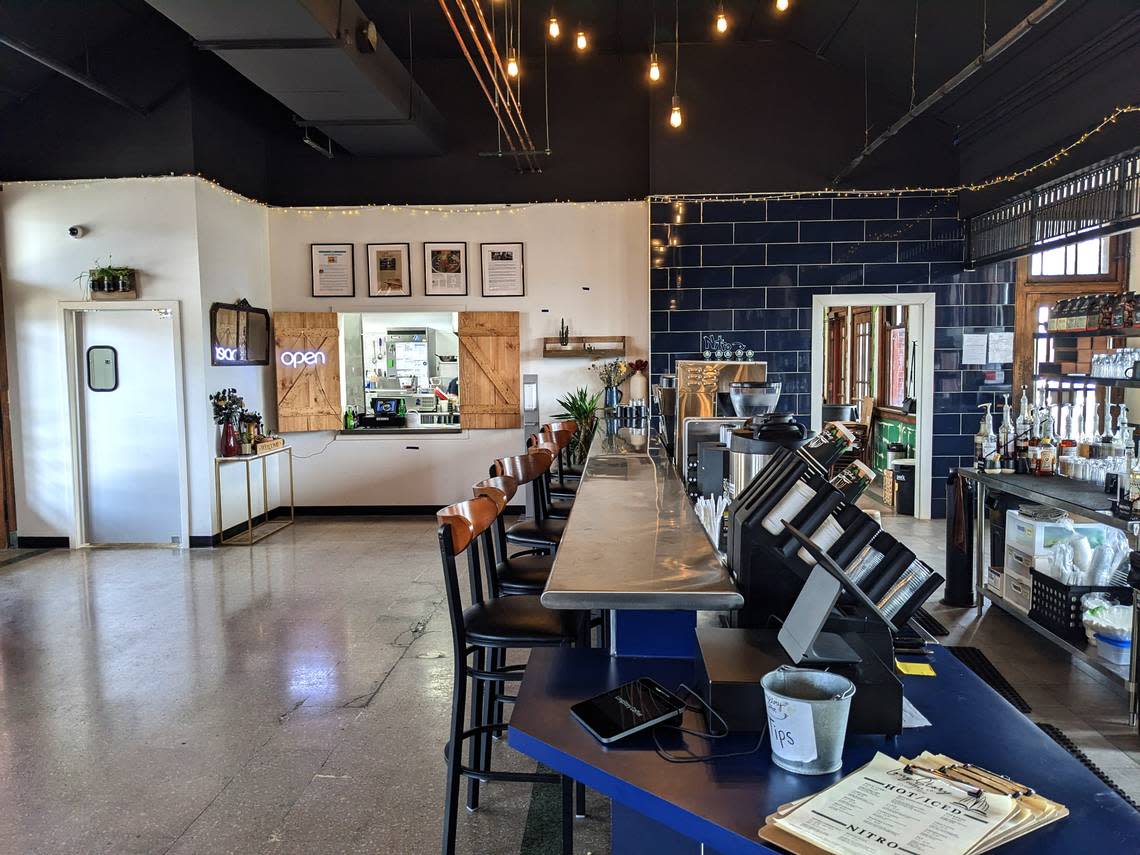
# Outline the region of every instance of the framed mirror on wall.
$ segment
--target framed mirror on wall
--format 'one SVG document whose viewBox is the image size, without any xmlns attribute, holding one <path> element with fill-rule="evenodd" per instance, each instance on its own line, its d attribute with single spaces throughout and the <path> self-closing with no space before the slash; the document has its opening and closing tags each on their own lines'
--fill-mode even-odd
<svg viewBox="0 0 1140 855">
<path fill-rule="evenodd" d="M 270 361 L 271 328 L 268 310 L 252 307 L 244 298 L 233 304 L 216 303 L 212 305 L 210 315 L 211 345 L 211 364 L 217 366 L 226 365 L 241 366 L 268 365 Z"/>
</svg>

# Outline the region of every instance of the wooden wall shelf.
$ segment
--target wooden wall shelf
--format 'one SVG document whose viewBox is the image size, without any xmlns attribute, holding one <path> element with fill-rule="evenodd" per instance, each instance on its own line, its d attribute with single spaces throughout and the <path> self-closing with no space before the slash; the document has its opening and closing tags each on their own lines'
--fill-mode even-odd
<svg viewBox="0 0 1140 855">
<path fill-rule="evenodd" d="M 626 354 L 626 336 L 570 336 L 568 344 L 564 347 L 558 337 L 543 337 L 543 358 L 572 358 L 605 359 L 621 357 Z"/>
</svg>

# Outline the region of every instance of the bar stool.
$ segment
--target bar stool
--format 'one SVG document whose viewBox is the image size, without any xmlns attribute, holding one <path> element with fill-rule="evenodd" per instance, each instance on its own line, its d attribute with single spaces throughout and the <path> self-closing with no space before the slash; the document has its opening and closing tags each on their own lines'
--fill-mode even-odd
<svg viewBox="0 0 1140 855">
<path fill-rule="evenodd" d="M 498 666 L 504 650 L 571 645 L 579 635 L 578 614 L 543 608 L 535 595 L 485 599 L 480 544 L 487 553 L 492 525 L 500 512 L 490 497 L 482 496 L 441 509 L 437 514 L 438 534 L 453 641 L 454 673 L 450 738 L 445 749 L 447 769 L 442 855 L 451 855 L 455 852 L 460 779 L 468 778 L 467 806 L 471 811 L 478 808 L 480 783 L 495 781 L 562 784 L 562 853 L 572 855 L 574 782 L 558 774 L 491 771 L 492 735 L 501 733 L 507 726 L 491 707 L 515 700 L 495 688 L 522 679 L 525 666 Z M 467 555 L 471 605 L 464 607 L 458 578 L 457 555 Z M 469 728 L 463 726 L 468 676 L 473 686 Z M 493 561 L 486 568 L 491 591 L 496 588 Z M 464 741 L 469 740 L 468 765 L 461 760 Z M 473 666 L 467 659 L 474 655 Z"/>
<path fill-rule="evenodd" d="M 507 528 L 505 536 L 508 543 L 552 553 L 556 551 L 565 526 L 565 520 L 556 520 L 549 517 L 542 476 L 551 466 L 553 455 L 548 449 L 541 449 L 538 453 L 519 455 L 497 459 L 490 467 L 491 477 L 507 475 L 514 478 L 519 487 L 532 483 L 534 512 L 532 517 L 518 521 Z"/>
<path fill-rule="evenodd" d="M 497 511 L 494 529 L 494 554 L 487 558 L 489 565 L 493 563 L 498 590 L 492 592 L 494 596 L 507 595 L 534 595 L 541 594 L 549 577 L 554 558 L 535 549 L 524 550 L 509 556 L 503 512 L 517 491 L 517 481 L 508 475 L 485 479 L 472 486 L 475 497 L 487 497 L 495 503 Z"/>
<path fill-rule="evenodd" d="M 581 479 L 582 467 L 571 465 L 569 448 L 559 455 L 558 465 L 559 485 L 563 485 L 567 482 L 576 482 Z M 555 421 L 542 426 L 543 432 L 550 431 L 566 430 L 570 431 L 572 435 L 578 432 L 579 426 L 576 420 L 570 419 L 569 420 Z"/>
<path fill-rule="evenodd" d="M 541 429 L 542 435 L 549 441 L 555 442 L 559 447 L 557 459 L 557 478 L 551 481 L 551 494 L 556 497 L 574 497 L 577 491 L 581 470 L 575 475 L 568 474 L 569 462 L 569 447 L 578 429 L 577 421 L 554 422 L 543 425 Z"/>
<path fill-rule="evenodd" d="M 551 492 L 551 471 L 548 469 L 541 477 L 542 496 L 547 515 L 550 519 L 563 520 L 568 518 L 573 505 L 573 497 L 561 496 L 556 498 Z M 544 440 L 539 434 L 533 434 L 528 440 L 528 454 L 541 450 L 549 452 L 553 457 L 557 457 L 558 447 L 556 443 Z"/>
</svg>

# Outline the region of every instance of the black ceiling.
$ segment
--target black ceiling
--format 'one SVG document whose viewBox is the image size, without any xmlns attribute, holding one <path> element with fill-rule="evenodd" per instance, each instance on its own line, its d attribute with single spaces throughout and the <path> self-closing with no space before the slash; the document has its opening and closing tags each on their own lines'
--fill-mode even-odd
<svg viewBox="0 0 1140 855">
<path fill-rule="evenodd" d="M 777 12 L 773 0 L 725 0 L 722 6 L 731 24 L 728 33 L 720 36 L 713 27 L 719 3 L 710 0 L 658 0 L 562 0 L 552 4 L 547 0 L 483 0 L 484 8 L 494 9 L 500 35 L 509 6 L 512 19 L 521 13 L 521 45 L 524 62 L 540 59 L 551 10 L 559 19 L 563 32 L 558 42 L 547 42 L 552 55 L 577 55 L 572 34 L 581 27 L 590 39 L 589 53 L 649 54 L 656 20 L 657 48 L 663 62 L 672 66 L 675 8 L 679 7 L 682 76 L 684 72 L 684 46 L 698 43 L 784 41 L 860 77 L 866 69 L 873 99 L 886 99 L 899 104 L 909 103 L 915 30 L 915 0 L 791 0 L 787 12 Z M 1042 0 L 920 0 L 917 23 L 918 43 L 915 77 L 919 101 L 975 58 L 981 50 L 984 25 L 990 44 L 1040 4 Z M 409 14 L 413 62 L 462 56 L 437 0 L 358 0 L 358 4 L 376 23 L 387 44 L 407 63 L 409 56 Z M 1069 0 L 1070 9 L 1058 13 L 1058 23 L 1086 0 Z M 1121 7 L 1135 5 L 1123 0 Z"/>
<path fill-rule="evenodd" d="M 818 112 L 853 112 L 852 94 L 866 92 L 869 134 L 872 138 L 905 113 L 912 98 L 919 102 L 977 58 L 985 42 L 994 43 L 1045 0 L 790 0 L 788 12 L 777 12 L 773 0 L 723 0 L 731 28 L 724 36 L 714 31 L 717 0 L 679 0 L 680 91 L 719 91 L 742 110 L 762 114 L 773 105 L 751 103 L 748 96 L 764 88 L 736 78 L 735 68 L 772 68 L 739 63 L 740 53 L 801 58 L 790 65 L 805 73 L 820 63 L 813 90 L 790 75 L 767 79 L 768 89 L 786 86 L 788 99 L 809 99 Z M 1048 155 L 1118 104 L 1140 102 L 1140 4 L 1137 0 L 1063 0 L 1058 11 L 926 114 L 927 137 L 907 138 L 898 145 L 934 143 L 952 150 L 962 177 L 982 177 Z M 674 7 L 672 0 L 510 0 L 511 16 L 519 15 L 524 80 L 533 81 L 545 47 L 550 53 L 554 121 L 573 121 L 565 105 L 607 95 L 626 105 L 629 124 L 643 127 L 628 137 L 642 161 L 653 159 L 659 117 L 643 112 L 662 92 L 651 92 L 640 71 L 654 38 L 667 75 L 673 71 Z M 106 84 L 136 104 L 158 105 L 187 77 L 224 64 L 190 48 L 190 38 L 143 0 L 0 0 L 0 35 L 27 43 L 52 59 Z M 444 115 L 458 141 L 449 156 L 466 158 L 489 146 L 490 111 L 481 102 L 438 0 L 355 0 L 376 23 L 382 38 L 421 82 L 429 98 L 449 106 Z M 59 108 L 63 97 L 79 87 L 13 50 L 0 46 L 0 125 L 14 117 L 25 124 Z M 302 145 L 286 108 L 264 95 L 268 129 L 288 149 Z M 15 143 L 2 150 L 17 167 L 2 164 L 9 177 L 43 174 L 43 158 L 29 157 Z M 183 69 L 169 71 L 130 61 L 135 52 L 168 57 L 167 66 L 183 61 Z M 686 123 L 686 140 L 715 141 L 721 127 Z M 501 40 L 508 0 L 479 0 L 495 17 Z M 552 5 L 564 31 L 559 42 L 546 41 L 546 25 Z M 573 34 L 579 27 L 588 33 L 591 48 L 582 55 L 573 48 Z M 842 147 L 854 157 L 860 144 L 848 129 Z M 735 43 L 718 65 L 716 42 Z M 130 174 L 130 166 L 118 163 L 100 174 Z M 23 136 L 25 149 L 43 146 L 31 131 Z M 817 164 L 819 174 L 830 176 L 842 163 Z M 595 96 L 599 74 L 615 88 Z M 1127 149 L 1118 134 L 1097 144 Z M 217 89 L 247 91 L 221 77 Z M 251 116 L 257 111 L 236 103 L 231 111 Z M 493 169 L 486 161 L 471 161 L 472 171 Z M 252 105 L 259 92 L 242 95 Z M 754 144 L 764 146 L 763 128 Z M 195 135 L 210 127 L 198 122 Z"/>
</svg>

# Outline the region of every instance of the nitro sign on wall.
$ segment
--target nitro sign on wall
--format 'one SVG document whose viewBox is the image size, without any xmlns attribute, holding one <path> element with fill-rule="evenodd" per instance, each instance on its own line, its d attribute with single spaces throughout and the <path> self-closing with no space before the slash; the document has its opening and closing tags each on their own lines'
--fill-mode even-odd
<svg viewBox="0 0 1140 855">
<path fill-rule="evenodd" d="M 278 312 L 273 317 L 278 424 L 280 432 L 294 432 L 340 429 L 343 406 L 340 399 L 339 355 L 339 333 L 337 315 L 329 312 L 316 313 Z"/>
</svg>

